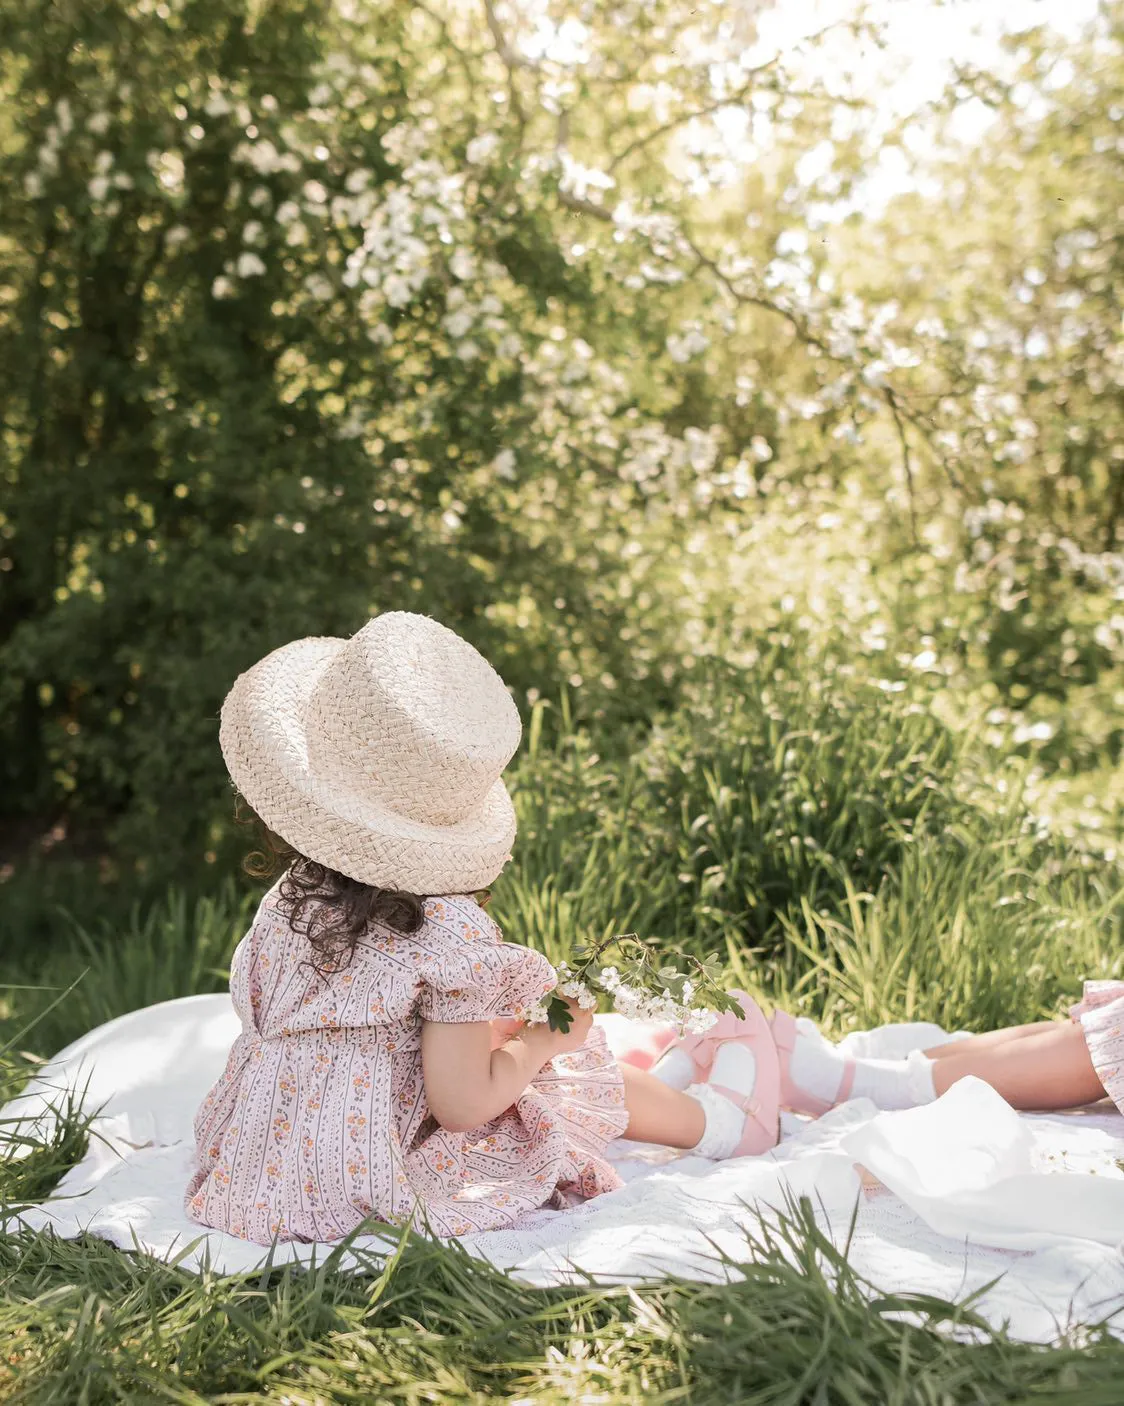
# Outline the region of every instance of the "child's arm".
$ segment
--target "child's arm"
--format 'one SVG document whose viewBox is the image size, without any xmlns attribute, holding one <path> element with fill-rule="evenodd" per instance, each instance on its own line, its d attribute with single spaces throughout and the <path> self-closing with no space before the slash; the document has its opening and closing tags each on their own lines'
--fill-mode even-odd
<svg viewBox="0 0 1124 1406">
<path fill-rule="evenodd" d="M 444 1129 L 458 1134 L 480 1126 L 508 1109 L 543 1066 L 555 1055 L 581 1048 L 593 1023 L 591 1014 L 571 1005 L 573 1021 L 568 1034 L 552 1031 L 546 1024 L 530 1026 L 492 1050 L 492 1028 L 488 1022 L 443 1023 L 423 1021 L 421 1047 L 424 1084 L 430 1111 Z"/>
</svg>

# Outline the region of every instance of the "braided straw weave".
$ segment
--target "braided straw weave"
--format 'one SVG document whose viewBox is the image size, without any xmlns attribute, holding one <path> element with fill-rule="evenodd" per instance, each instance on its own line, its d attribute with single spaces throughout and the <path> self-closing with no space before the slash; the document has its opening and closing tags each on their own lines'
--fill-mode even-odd
<svg viewBox="0 0 1124 1406">
<path fill-rule="evenodd" d="M 491 884 L 509 857 L 516 826 L 512 803 L 500 776 L 519 744 L 521 725 L 517 709 L 499 675 L 471 645 L 428 616 L 391 611 L 371 620 L 351 638 L 311 637 L 279 647 L 238 677 L 221 707 L 220 746 L 234 784 L 269 828 L 301 853 L 362 882 L 427 895 L 472 892 Z"/>
</svg>

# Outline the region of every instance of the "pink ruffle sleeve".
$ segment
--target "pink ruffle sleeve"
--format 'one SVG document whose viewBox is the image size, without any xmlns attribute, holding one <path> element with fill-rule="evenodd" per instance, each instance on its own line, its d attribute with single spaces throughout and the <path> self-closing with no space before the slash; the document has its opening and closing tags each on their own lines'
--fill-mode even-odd
<svg viewBox="0 0 1124 1406">
<path fill-rule="evenodd" d="M 426 907 L 431 929 L 440 928 L 443 939 L 422 970 L 417 1014 L 424 1020 L 440 1023 L 484 1022 L 499 1018 L 523 1019 L 557 985 L 557 972 L 542 953 L 499 940 L 499 929 L 471 899 L 430 900 Z"/>
</svg>

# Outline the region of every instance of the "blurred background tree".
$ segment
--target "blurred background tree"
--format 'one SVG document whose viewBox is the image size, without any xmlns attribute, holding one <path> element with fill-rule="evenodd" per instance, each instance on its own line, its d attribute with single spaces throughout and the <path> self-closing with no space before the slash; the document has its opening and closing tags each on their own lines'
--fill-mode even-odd
<svg viewBox="0 0 1124 1406">
<path fill-rule="evenodd" d="M 880 16 L 856 10 L 802 44 L 769 44 L 766 6 L 682 0 L 551 3 L 245 0 L 12 1 L 0 22 L 0 170 L 8 196 L 0 207 L 0 808 L 9 874 L 39 842 L 102 861 L 103 876 L 185 877 L 213 864 L 230 839 L 228 792 L 217 746 L 218 708 L 233 678 L 271 648 L 301 634 L 348 634 L 386 608 L 426 610 L 464 633 L 492 657 L 523 705 L 567 691 L 570 709 L 622 750 L 675 703 L 708 654 L 751 668 L 769 651 L 793 674 L 839 667 L 959 728 L 982 720 L 991 746 L 1036 754 L 1030 788 L 1046 809 L 1096 802 L 1107 838 L 1118 814 L 1124 613 L 1120 179 L 1124 150 L 1124 7 L 1104 3 L 1078 43 L 1042 25 L 1013 36 L 991 69 L 959 64 L 943 96 L 890 129 L 840 59 L 877 51 Z M 893 151 L 912 173 L 903 193 L 872 213 L 865 194 L 871 168 Z"/>
</svg>

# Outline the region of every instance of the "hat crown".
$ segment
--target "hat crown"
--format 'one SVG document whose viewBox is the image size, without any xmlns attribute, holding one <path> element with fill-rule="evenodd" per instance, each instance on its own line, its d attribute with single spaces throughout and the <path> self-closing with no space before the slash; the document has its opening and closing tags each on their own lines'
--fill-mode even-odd
<svg viewBox="0 0 1124 1406">
<path fill-rule="evenodd" d="M 500 676 L 475 648 L 433 619 L 406 612 L 391 612 L 375 617 L 347 641 L 327 666 L 308 697 L 304 715 L 309 765 L 315 770 L 346 768 L 349 791 L 414 821 L 434 825 L 455 825 L 478 809 L 517 749 L 522 731 L 518 711 Z"/>
</svg>

